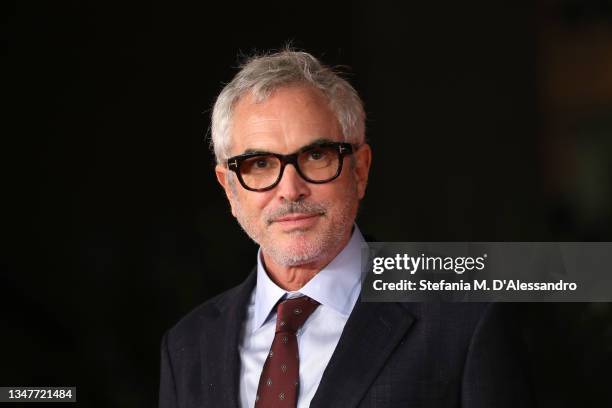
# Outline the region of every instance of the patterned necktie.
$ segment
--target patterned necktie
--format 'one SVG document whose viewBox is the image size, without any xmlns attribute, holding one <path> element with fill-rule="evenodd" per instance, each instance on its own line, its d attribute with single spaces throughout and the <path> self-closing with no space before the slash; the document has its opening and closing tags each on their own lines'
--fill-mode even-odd
<svg viewBox="0 0 612 408">
<path fill-rule="evenodd" d="M 320 303 L 306 296 L 281 301 L 277 308 L 277 317 L 275 334 L 270 351 L 264 365 L 259 382 L 255 404 L 256 408 L 289 407 L 296 407 L 299 384 L 299 355 L 296 333 Z"/>
</svg>

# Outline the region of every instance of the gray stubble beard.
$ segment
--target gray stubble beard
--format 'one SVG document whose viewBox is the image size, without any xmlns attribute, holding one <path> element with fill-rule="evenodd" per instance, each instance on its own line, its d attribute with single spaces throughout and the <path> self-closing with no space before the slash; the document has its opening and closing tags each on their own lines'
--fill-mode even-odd
<svg viewBox="0 0 612 408">
<path fill-rule="evenodd" d="M 241 227 L 252 240 L 261 246 L 264 256 L 272 258 L 277 264 L 287 267 L 302 265 L 322 260 L 330 256 L 334 252 L 339 252 L 338 244 L 342 243 L 353 224 L 358 204 L 357 187 L 355 183 L 348 196 L 337 211 L 337 220 L 331 220 L 330 227 L 309 241 L 298 244 L 299 248 L 293 248 L 294 252 L 274 242 L 269 242 L 270 234 L 261 233 L 257 227 L 256 221 L 246 216 L 242 210 L 239 200 L 235 200 L 236 217 Z M 314 213 L 325 211 L 320 217 L 329 217 L 331 204 L 327 202 L 321 203 L 313 203 L 301 201 L 291 202 L 269 214 L 263 215 L 267 229 L 273 224 L 270 219 L 295 212 Z M 287 233 L 293 239 L 297 236 L 304 236 L 308 231 L 298 229 Z"/>
</svg>

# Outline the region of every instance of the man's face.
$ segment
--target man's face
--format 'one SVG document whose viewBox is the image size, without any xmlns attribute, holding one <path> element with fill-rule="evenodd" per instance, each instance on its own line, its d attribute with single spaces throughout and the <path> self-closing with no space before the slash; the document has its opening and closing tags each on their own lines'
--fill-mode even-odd
<svg viewBox="0 0 612 408">
<path fill-rule="evenodd" d="M 254 192 L 244 189 L 225 166 L 219 165 L 216 170 L 218 180 L 224 187 L 232 208 L 232 213 L 249 236 L 261 246 L 265 258 L 270 257 L 278 264 L 288 266 L 330 261 L 348 241 L 360 199 L 364 196 L 370 162 L 370 146 L 364 145 L 354 153 L 355 165 L 351 165 L 351 157 L 346 155 L 342 171 L 338 178 L 324 184 L 309 183 L 300 177 L 293 165 L 287 165 L 279 184 L 272 189 L 264 192 Z M 318 140 L 343 141 L 341 128 L 324 95 L 317 89 L 307 86 L 287 86 L 277 90 L 263 102 L 255 103 L 251 95 L 244 96 L 235 106 L 231 132 L 232 140 L 230 157 L 250 151 L 261 151 L 284 154 L 290 154 Z"/>
</svg>

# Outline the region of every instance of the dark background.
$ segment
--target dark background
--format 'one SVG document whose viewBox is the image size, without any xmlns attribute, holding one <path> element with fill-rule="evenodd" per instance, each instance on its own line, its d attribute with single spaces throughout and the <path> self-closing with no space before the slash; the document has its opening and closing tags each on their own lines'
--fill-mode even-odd
<svg viewBox="0 0 612 408">
<path fill-rule="evenodd" d="M 358 221 L 362 231 L 382 241 L 610 241 L 612 237 L 612 4 L 608 1 L 543 0 L 496 2 L 407 2 L 402 8 L 381 2 L 188 3 L 162 2 L 24 2 L 2 4 L 2 36 L 3 94 L 7 106 L 2 123 L 4 245 L 0 275 L 1 362 L 0 386 L 78 386 L 79 407 L 156 406 L 160 335 L 183 315 L 209 297 L 240 282 L 253 267 L 256 248 L 235 223 L 213 174 L 213 158 L 207 144 L 210 109 L 219 90 L 235 74 L 242 55 L 281 47 L 289 40 L 330 64 L 350 65 L 348 77 L 366 101 L 367 135 L 375 153 L 370 184 Z M 612 378 L 612 307 L 606 304 L 521 304 L 538 400 L 543 407 L 611 406 L 609 383 Z"/>
</svg>

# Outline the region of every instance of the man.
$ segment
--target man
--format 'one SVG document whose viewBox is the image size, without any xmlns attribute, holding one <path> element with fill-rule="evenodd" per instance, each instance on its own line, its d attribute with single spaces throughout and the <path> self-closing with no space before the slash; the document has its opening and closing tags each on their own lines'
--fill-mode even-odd
<svg viewBox="0 0 612 408">
<path fill-rule="evenodd" d="M 350 84 L 309 54 L 289 50 L 251 59 L 219 95 L 212 114 L 212 138 L 217 161 L 216 175 L 227 196 L 231 211 L 247 234 L 260 245 L 256 266 L 243 284 L 214 298 L 192 311 L 164 336 L 162 346 L 160 408 L 181 407 L 508 407 L 528 406 L 528 390 L 511 339 L 516 332 L 504 324 L 497 306 L 476 304 L 367 303 L 358 301 L 361 288 L 360 250 L 365 238 L 354 223 L 359 203 L 365 194 L 371 160 L 371 149 L 365 141 L 364 111 L 360 98 Z"/>
</svg>

